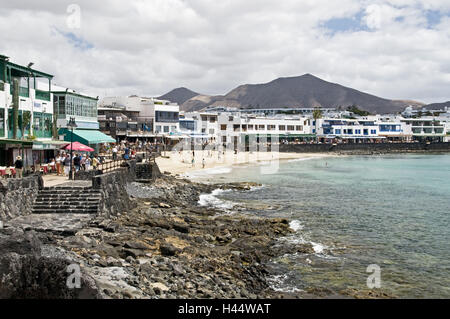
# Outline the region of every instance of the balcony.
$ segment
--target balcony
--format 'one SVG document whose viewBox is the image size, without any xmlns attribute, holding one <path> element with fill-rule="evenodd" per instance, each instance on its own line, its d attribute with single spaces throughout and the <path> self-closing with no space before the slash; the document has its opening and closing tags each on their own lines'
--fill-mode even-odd
<svg viewBox="0 0 450 319">
<path fill-rule="evenodd" d="M 44 100 L 46 101 L 50 101 L 50 92 L 42 91 L 38 90 L 34 91 L 36 92 L 36 99 Z"/>
<path fill-rule="evenodd" d="M 0 82 L 0 91 L 4 91 L 4 83 L 2 82 Z"/>
</svg>

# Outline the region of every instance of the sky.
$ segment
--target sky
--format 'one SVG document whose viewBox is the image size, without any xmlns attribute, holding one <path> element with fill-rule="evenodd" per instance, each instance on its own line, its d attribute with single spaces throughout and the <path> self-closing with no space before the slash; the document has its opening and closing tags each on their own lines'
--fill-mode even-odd
<svg viewBox="0 0 450 319">
<path fill-rule="evenodd" d="M 33 61 L 34 68 L 54 75 L 55 84 L 100 97 L 124 95 L 159 96 L 177 87 L 185 87 L 203 94 L 226 94 L 240 84 L 266 83 L 280 77 L 298 76 L 309 73 L 326 80 L 389 99 L 410 99 L 427 103 L 450 101 L 450 0 L 326 0 L 223 0 L 219 1 L 201 0 L 78 0 L 39 0 L 0 0 L 0 54 L 9 56 L 12 62 L 26 65 Z"/>
</svg>

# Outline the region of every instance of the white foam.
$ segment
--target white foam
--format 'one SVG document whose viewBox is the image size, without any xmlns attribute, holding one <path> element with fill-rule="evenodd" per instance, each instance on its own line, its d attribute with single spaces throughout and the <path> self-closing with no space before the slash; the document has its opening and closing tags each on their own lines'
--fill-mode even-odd
<svg viewBox="0 0 450 319">
<path fill-rule="evenodd" d="M 323 157 L 317 156 L 319 157 L 310 157 L 304 158 L 292 159 L 287 161 L 288 163 L 293 162 L 298 162 L 311 160 L 316 159 L 325 158 Z"/>
<path fill-rule="evenodd" d="M 316 243 L 311 241 L 311 243 L 313 246 L 313 248 L 316 254 L 322 254 L 324 251 L 326 247 L 323 245 L 319 243 Z"/>
<path fill-rule="evenodd" d="M 214 167 L 216 168 L 211 168 L 194 171 L 189 174 L 196 176 L 199 175 L 199 176 L 208 175 L 217 175 L 230 173 L 232 171 L 232 167 Z"/>
<path fill-rule="evenodd" d="M 230 192 L 230 190 L 216 189 L 210 194 L 203 194 L 199 196 L 199 199 L 198 204 L 201 206 L 205 206 L 214 207 L 227 210 L 232 209 L 235 205 L 233 202 L 222 200 L 216 197 L 217 196 L 221 194 L 226 192 Z"/>
<path fill-rule="evenodd" d="M 296 232 L 303 229 L 304 227 L 299 220 L 294 220 L 292 221 L 291 221 L 289 225 L 291 229 L 295 231 Z"/>
<path fill-rule="evenodd" d="M 274 275 L 267 278 L 267 280 L 269 283 L 270 288 L 275 291 L 279 292 L 292 293 L 300 292 L 304 291 L 296 287 L 292 286 L 288 284 L 289 280 L 288 276 L 285 274 L 283 275 Z"/>
</svg>

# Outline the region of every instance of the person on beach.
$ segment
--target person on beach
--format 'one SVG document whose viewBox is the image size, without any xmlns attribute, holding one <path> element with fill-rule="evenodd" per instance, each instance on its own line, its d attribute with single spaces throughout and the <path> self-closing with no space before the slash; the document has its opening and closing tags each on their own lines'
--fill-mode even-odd
<svg viewBox="0 0 450 319">
<path fill-rule="evenodd" d="M 202 167 L 204 170 L 206 163 L 205 158 L 203 158 L 202 163 Z"/>
<path fill-rule="evenodd" d="M 192 160 L 191 164 L 192 162 L 192 167 L 195 167 L 195 160 L 193 156 Z"/>
</svg>

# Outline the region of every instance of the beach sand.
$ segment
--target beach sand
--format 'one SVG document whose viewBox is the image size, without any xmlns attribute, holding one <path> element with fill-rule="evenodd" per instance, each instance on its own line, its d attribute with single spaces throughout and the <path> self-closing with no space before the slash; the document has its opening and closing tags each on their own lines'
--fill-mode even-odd
<svg viewBox="0 0 450 319">
<path fill-rule="evenodd" d="M 332 154 L 324 153 L 291 153 L 269 152 L 239 152 L 236 154 L 232 151 L 228 151 L 224 154 L 217 151 L 195 151 L 194 163 L 192 163 L 192 151 L 170 152 L 163 153 L 164 156 L 157 158 L 156 161 L 161 172 L 169 172 L 173 174 L 185 175 L 190 173 L 213 169 L 228 168 L 236 165 L 268 163 L 268 166 L 275 166 L 279 160 L 307 159 L 312 158 L 320 158 L 333 156 Z"/>
</svg>

